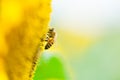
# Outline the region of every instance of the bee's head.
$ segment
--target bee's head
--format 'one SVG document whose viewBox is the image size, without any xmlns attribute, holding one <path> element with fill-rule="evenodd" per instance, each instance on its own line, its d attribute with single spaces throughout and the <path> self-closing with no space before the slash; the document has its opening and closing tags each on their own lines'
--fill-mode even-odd
<svg viewBox="0 0 120 80">
<path fill-rule="evenodd" d="M 49 30 L 50 32 L 54 31 L 54 28 L 50 28 Z"/>
</svg>

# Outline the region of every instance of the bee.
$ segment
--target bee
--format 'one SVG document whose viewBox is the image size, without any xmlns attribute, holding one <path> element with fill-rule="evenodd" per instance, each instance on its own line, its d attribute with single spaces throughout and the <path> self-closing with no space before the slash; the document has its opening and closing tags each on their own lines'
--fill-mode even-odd
<svg viewBox="0 0 120 80">
<path fill-rule="evenodd" d="M 49 49 L 54 43 L 55 42 L 55 38 L 56 32 L 55 34 L 54 28 L 50 28 L 46 36 L 45 42 L 46 40 L 45 49 L 45 50 Z"/>
</svg>

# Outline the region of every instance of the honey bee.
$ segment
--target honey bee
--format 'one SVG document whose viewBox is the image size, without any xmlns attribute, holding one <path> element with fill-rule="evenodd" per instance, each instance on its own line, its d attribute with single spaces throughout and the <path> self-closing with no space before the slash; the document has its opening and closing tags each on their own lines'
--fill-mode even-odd
<svg viewBox="0 0 120 80">
<path fill-rule="evenodd" d="M 47 34 L 45 41 L 47 42 L 45 46 L 45 50 L 49 49 L 54 43 L 55 42 L 55 38 L 56 32 L 55 34 L 54 28 L 50 28 Z"/>
</svg>

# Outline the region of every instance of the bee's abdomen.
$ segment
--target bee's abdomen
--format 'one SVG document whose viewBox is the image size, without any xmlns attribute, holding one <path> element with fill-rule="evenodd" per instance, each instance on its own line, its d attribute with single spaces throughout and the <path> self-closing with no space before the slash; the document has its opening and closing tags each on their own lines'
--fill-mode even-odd
<svg viewBox="0 0 120 80">
<path fill-rule="evenodd" d="M 45 49 L 49 49 L 53 44 L 53 42 L 49 43 L 48 42 L 45 46 Z"/>
</svg>

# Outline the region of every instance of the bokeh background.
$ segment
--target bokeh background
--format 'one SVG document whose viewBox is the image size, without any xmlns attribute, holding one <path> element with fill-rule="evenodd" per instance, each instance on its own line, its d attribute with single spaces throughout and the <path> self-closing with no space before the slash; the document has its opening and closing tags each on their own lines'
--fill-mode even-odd
<svg viewBox="0 0 120 80">
<path fill-rule="evenodd" d="M 57 38 L 55 43 L 53 47 L 49 50 L 44 52 L 41 57 L 42 57 L 40 61 L 38 66 L 40 67 L 36 75 L 38 75 L 42 74 L 39 78 L 39 79 L 44 80 L 92 80 L 120 80 L 120 1 L 118 0 L 53 0 L 52 5 L 53 10 L 52 10 L 50 26 L 54 27 L 57 33 Z"/>
</svg>

